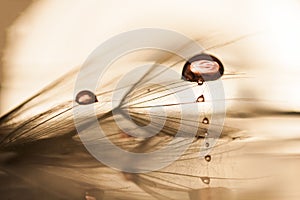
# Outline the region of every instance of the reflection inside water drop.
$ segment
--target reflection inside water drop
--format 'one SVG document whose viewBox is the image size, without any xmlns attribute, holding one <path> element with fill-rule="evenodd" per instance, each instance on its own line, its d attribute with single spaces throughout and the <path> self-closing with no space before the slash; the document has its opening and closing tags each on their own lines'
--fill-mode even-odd
<svg viewBox="0 0 300 200">
<path fill-rule="evenodd" d="M 199 60 L 192 62 L 190 66 L 190 69 L 193 74 L 197 76 L 201 76 L 201 74 L 212 74 L 217 73 L 220 67 L 218 63 L 214 61 L 204 60 Z"/>
<path fill-rule="evenodd" d="M 90 91 L 86 90 L 82 91 L 80 91 L 76 96 L 76 97 L 75 101 L 79 104 L 82 105 L 86 105 L 91 104 L 97 102 L 98 102 L 96 95 Z"/>
<path fill-rule="evenodd" d="M 201 177 L 202 182 L 206 184 L 209 184 L 210 182 L 210 178 L 208 177 Z"/>
<path fill-rule="evenodd" d="M 202 121 L 203 124 L 209 124 L 209 122 L 208 118 L 205 117 Z"/>
<path fill-rule="evenodd" d="M 220 60 L 217 58 L 211 55 L 205 53 L 201 53 L 203 54 L 196 55 L 188 60 L 183 67 L 182 76 L 185 80 L 198 83 L 198 85 L 202 85 L 204 81 L 210 81 L 219 79 L 223 74 L 224 72 L 224 68 Z"/>
<path fill-rule="evenodd" d="M 211 156 L 210 155 L 206 155 L 205 158 L 206 161 L 209 162 L 211 161 Z"/>
<path fill-rule="evenodd" d="M 204 102 L 205 101 L 204 96 L 205 95 L 202 95 L 197 98 L 197 102 Z"/>
</svg>

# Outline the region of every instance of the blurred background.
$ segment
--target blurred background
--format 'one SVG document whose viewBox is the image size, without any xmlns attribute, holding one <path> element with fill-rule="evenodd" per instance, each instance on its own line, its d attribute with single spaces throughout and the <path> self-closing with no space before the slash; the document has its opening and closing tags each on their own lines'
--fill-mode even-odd
<svg viewBox="0 0 300 200">
<path fill-rule="evenodd" d="M 300 95 L 298 91 L 300 70 L 300 20 L 300 0 L 251 0 L 246 1 L 232 0 L 163 0 L 130 0 L 126 1 L 116 0 L 0 0 L 0 38 L 1 60 L 0 116 L 6 113 L 70 70 L 81 65 L 95 48 L 108 39 L 123 32 L 146 27 L 169 29 L 183 34 L 193 39 L 222 61 L 227 75 L 223 77 L 227 104 L 233 103 L 231 112 L 227 112 L 228 127 L 238 128 L 244 136 L 251 136 L 241 142 L 249 145 L 247 149 L 236 151 L 240 157 L 225 157 L 231 151 L 227 144 L 216 151 L 222 152 L 215 156 L 207 169 L 212 177 L 214 173 L 221 177 L 231 174 L 236 178 L 242 169 L 250 176 L 256 177 L 256 171 L 267 172 L 260 167 L 271 168 L 280 174 L 278 182 L 261 187 L 269 189 L 271 195 L 280 193 L 290 199 L 299 199 L 299 157 L 300 153 L 299 142 L 300 126 L 299 128 Z M 220 178 L 213 187 L 226 186 Z M 145 58 L 151 57 L 155 61 L 158 54 L 146 54 Z M 191 164 L 189 170 L 194 173 L 194 166 L 200 166 Z M 276 165 L 270 162 L 267 158 L 274 158 Z M 30 121 L 33 113 L 29 113 L 28 119 L 20 119 Z M 36 171 L 29 167 L 30 171 L 36 176 Z M 12 181 L 10 186 L 14 189 L 16 183 Z M 232 188 L 241 186 L 238 181 Z M 53 146 L 50 142 L 49 147 L 56 148 L 57 142 Z M 63 90 L 58 86 L 54 92 Z M 261 188 L 256 183 L 250 186 Z M 272 199 L 287 199 L 280 196 Z M 58 174 L 63 174 L 58 167 Z M 245 153 L 252 154 L 246 158 Z M 20 131 L 27 128 L 21 126 Z M 276 111 L 271 114 L 266 111 Z M 37 128 L 33 133 L 39 133 Z M 122 178 L 116 177 L 117 182 Z M 13 116 L 13 120 L 20 115 Z M 54 133 L 57 127 L 53 127 Z M 227 165 L 223 166 L 223 160 Z M 254 163 L 257 168 L 253 168 Z M 174 176 L 169 177 L 174 180 Z M 32 126 L 29 122 L 28 127 Z"/>
<path fill-rule="evenodd" d="M 291 111 L 299 111 L 300 96 L 295 90 L 299 84 L 298 75 L 300 70 L 299 66 L 300 26 L 300 2 L 296 0 L 278 1 L 269 0 L 263 1 L 256 0 L 252 1 L 224 0 L 202 1 L 186 0 L 145 1 L 133 0 L 128 1 L 114 0 L 110 1 L 98 0 L 0 0 L 1 17 L 0 26 L 1 70 L 1 96 L 0 113 L 4 114 L 48 84 L 74 67 L 82 64 L 87 57 L 96 47 L 109 38 L 124 31 L 147 27 L 162 28 L 174 30 L 199 41 L 204 47 L 219 46 L 210 50 L 225 62 L 227 72 L 243 72 L 255 78 L 236 89 L 236 93 L 243 86 L 243 95 L 253 96 L 283 102 L 282 107 Z M 247 36 L 229 45 L 222 45 L 243 36 Z M 230 91 L 228 95 L 233 95 Z"/>
<path fill-rule="evenodd" d="M 4 76 L 4 72 L 10 71 L 8 69 L 4 70 L 4 66 L 5 61 L 4 59 L 5 49 L 8 44 L 7 35 L 8 37 L 8 30 L 9 28 L 22 13 L 29 7 L 32 2 L 31 0 L 26 1 L 26 0 L 22 1 L 14 0 L 1 0 L 0 13 L 1 18 L 0 23 L 0 54 L 1 58 L 0 67 L 0 99 L 0 113 L 3 114 L 3 112 L 7 111 L 9 105 L 8 103 L 4 103 L 5 101 L 2 95 L 6 95 L 6 91 L 4 84 L 4 80 L 5 78 L 9 78 L 5 75 Z M 7 106 L 7 109 L 3 108 Z M 12 106 L 11 104 L 10 107 Z"/>
</svg>

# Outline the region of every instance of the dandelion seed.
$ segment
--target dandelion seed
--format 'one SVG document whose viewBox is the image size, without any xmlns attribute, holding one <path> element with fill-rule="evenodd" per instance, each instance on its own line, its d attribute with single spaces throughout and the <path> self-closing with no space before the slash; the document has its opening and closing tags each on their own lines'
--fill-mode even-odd
<svg viewBox="0 0 300 200">
<path fill-rule="evenodd" d="M 40 115 L 34 116 L 21 124 L 11 136 L 15 141 L 24 143 L 31 140 L 35 140 L 35 142 L 29 144 L 43 144 L 39 145 L 46 148 L 45 159 L 36 160 L 41 166 L 48 165 L 48 158 L 55 159 L 51 164 L 55 166 L 61 167 L 63 162 L 56 162 L 57 157 L 61 155 L 66 155 L 60 152 L 57 144 L 71 146 L 76 154 L 70 156 L 74 162 L 68 165 L 65 172 L 72 171 L 67 174 L 80 185 L 90 185 L 105 191 L 105 198 L 115 198 L 109 195 L 116 195 L 116 198 L 131 199 L 143 199 L 145 195 L 160 199 L 184 199 L 181 195 L 190 191 L 189 183 L 194 180 L 199 180 L 199 176 L 188 170 L 193 164 L 194 158 L 202 164 L 211 161 L 211 155 L 206 155 L 203 159 L 199 160 L 197 155 L 199 148 L 203 141 L 203 130 L 205 137 L 210 136 L 206 129 L 201 128 L 199 133 L 202 137 L 197 138 L 186 154 L 179 158 L 178 162 L 188 167 L 178 167 L 176 163 L 170 167 L 168 172 L 165 172 L 163 176 L 157 171 L 146 174 L 133 174 L 111 170 L 94 160 L 86 151 L 81 148 L 82 145 L 80 140 L 67 140 L 67 137 L 60 137 L 75 132 L 71 110 L 72 106 L 63 101 L 57 107 Z M 165 146 L 167 142 L 174 140 L 174 149 L 183 145 L 189 138 L 174 138 L 174 134 L 179 126 L 194 122 L 197 129 L 201 123 L 198 119 L 199 114 L 196 110 L 192 110 L 191 114 L 191 118 L 181 120 L 181 113 L 176 110 L 177 107 L 182 106 L 189 108 L 190 104 L 194 106 L 194 101 L 201 102 L 205 102 L 204 96 L 194 97 L 186 103 L 178 102 L 174 104 L 172 95 L 176 95 L 181 91 L 186 89 L 186 85 L 192 85 L 180 80 L 177 82 L 173 80 L 173 76 L 163 81 L 171 90 L 166 90 L 163 86 L 151 85 L 151 90 L 147 84 L 154 76 L 156 71 L 150 71 L 136 84 L 132 86 L 132 91 L 124 96 L 124 103 L 120 109 L 127 110 L 131 121 L 137 125 L 130 129 L 123 130 L 135 131 L 135 128 L 146 127 L 153 121 L 151 128 L 144 129 L 152 133 L 158 127 L 163 124 L 161 131 L 156 135 L 150 138 L 134 137 L 124 131 L 119 129 L 112 116 L 108 114 L 103 115 L 102 111 L 97 113 L 97 117 L 102 128 L 106 130 L 107 136 L 114 144 L 123 149 L 137 153 L 150 152 Z M 204 150 L 215 148 L 220 148 L 219 153 L 214 153 L 214 162 L 210 164 L 207 168 L 201 168 L 204 174 L 211 174 L 210 171 L 215 171 L 217 177 L 223 180 L 223 171 L 219 172 L 215 166 L 222 166 L 220 160 L 227 158 L 223 156 L 223 152 L 228 152 L 227 143 L 217 146 L 211 143 L 204 141 Z M 207 80 L 202 78 L 203 72 L 200 68 L 205 65 L 215 68 L 222 65 L 216 61 L 205 60 L 192 62 L 190 70 L 196 77 L 187 77 L 186 79 L 194 82 L 193 87 L 197 82 L 200 86 Z M 77 95 L 75 101 L 81 105 L 87 105 L 97 102 L 97 97 L 93 92 L 87 91 L 80 91 Z M 84 196 L 80 193 L 86 200 L 103 199 L 104 193 L 89 190 Z M 115 90 L 108 86 L 106 90 L 96 92 L 104 99 L 110 102 L 110 95 L 119 89 L 118 86 Z M 139 196 L 131 188 L 131 183 L 134 183 L 143 190 Z M 158 158 L 157 162 L 164 162 L 171 158 L 173 152 L 172 151 L 165 157 Z M 108 152 L 112 152 L 111 159 L 124 159 L 113 153 L 109 148 L 105 149 Z M 210 177 L 201 177 L 203 184 L 210 184 Z M 46 140 L 39 141 L 42 138 L 54 138 L 55 145 Z M 117 181 L 127 189 L 115 189 Z M 17 113 L 20 113 L 30 106 L 22 106 Z M 209 120 L 205 117 L 202 121 L 205 124 L 209 124 Z M 162 112 L 158 112 L 162 106 L 166 111 L 166 115 Z M 143 166 L 139 163 L 129 163 L 134 166 Z M 28 153 L 28 158 L 35 157 Z M 66 176 L 63 172 L 60 178 Z M 48 95 L 47 91 L 41 95 Z M 115 190 L 117 194 L 109 192 Z M 90 133 L 86 127 L 86 133 Z M 199 165 L 195 167 L 201 167 L 204 165 Z M 201 187 L 201 185 L 197 185 L 194 187 Z M 210 105 L 202 104 L 205 107 Z M 57 87 L 53 90 L 61 89 Z M 62 152 L 66 152 L 64 147 Z M 49 115 L 49 118 L 43 117 Z M 190 131 L 188 129 L 182 131 Z M 84 187 L 84 191 L 88 189 Z M 90 180 L 93 180 L 92 185 Z"/>
</svg>

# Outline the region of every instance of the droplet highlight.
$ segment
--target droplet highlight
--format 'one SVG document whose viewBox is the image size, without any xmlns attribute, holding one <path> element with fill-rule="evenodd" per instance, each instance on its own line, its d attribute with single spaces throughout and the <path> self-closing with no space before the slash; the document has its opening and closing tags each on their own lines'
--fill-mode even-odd
<svg viewBox="0 0 300 200">
<path fill-rule="evenodd" d="M 212 74 L 217 73 L 220 67 L 218 63 L 214 61 L 206 60 L 196 60 L 190 64 L 190 70 L 197 76 L 201 76 L 201 74 Z"/>
<path fill-rule="evenodd" d="M 204 95 L 202 95 L 198 97 L 196 101 L 197 102 L 205 102 L 205 100 Z"/>
<path fill-rule="evenodd" d="M 202 182 L 206 184 L 209 184 L 210 182 L 210 178 L 208 177 L 201 177 Z"/>
<path fill-rule="evenodd" d="M 200 81 L 200 79 L 197 81 L 198 85 L 203 85 L 204 81 L 201 79 Z"/>
<path fill-rule="evenodd" d="M 209 162 L 211 161 L 211 156 L 210 155 L 206 155 L 205 158 L 206 161 Z"/>
<path fill-rule="evenodd" d="M 96 95 L 93 92 L 86 90 L 82 91 L 80 91 L 76 96 L 76 97 L 75 101 L 80 105 L 86 105 L 91 104 L 97 102 L 98 102 Z"/>
<path fill-rule="evenodd" d="M 203 124 L 209 124 L 209 122 L 208 118 L 205 117 L 202 121 Z"/>
</svg>

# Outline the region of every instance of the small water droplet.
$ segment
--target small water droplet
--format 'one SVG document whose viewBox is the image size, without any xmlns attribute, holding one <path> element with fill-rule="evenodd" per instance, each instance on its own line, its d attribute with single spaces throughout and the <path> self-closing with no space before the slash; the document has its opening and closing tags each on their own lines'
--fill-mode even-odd
<svg viewBox="0 0 300 200">
<path fill-rule="evenodd" d="M 209 184 L 210 182 L 210 178 L 208 177 L 201 177 L 202 182 L 206 184 Z"/>
<path fill-rule="evenodd" d="M 203 85 L 204 81 L 199 79 L 198 82 L 197 80 L 198 85 Z"/>
<path fill-rule="evenodd" d="M 205 136 L 206 137 L 210 134 L 207 132 L 204 134 Z"/>
<path fill-rule="evenodd" d="M 206 161 L 209 162 L 211 161 L 211 156 L 210 155 L 206 155 L 205 158 Z"/>
<path fill-rule="evenodd" d="M 98 102 L 96 95 L 90 91 L 86 90 L 82 90 L 84 91 L 80 91 L 76 96 L 76 99 L 75 100 L 78 104 L 82 105 L 86 105 L 91 104 L 97 102 Z"/>
<path fill-rule="evenodd" d="M 197 98 L 197 102 L 204 102 L 205 101 L 204 96 L 205 95 L 202 95 Z"/>
<path fill-rule="evenodd" d="M 209 121 L 207 117 L 205 117 L 202 121 L 203 124 L 209 124 Z"/>
<path fill-rule="evenodd" d="M 209 143 L 206 143 L 205 146 L 208 147 L 209 147 Z"/>
</svg>

